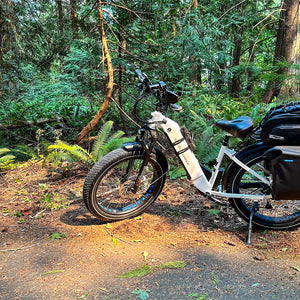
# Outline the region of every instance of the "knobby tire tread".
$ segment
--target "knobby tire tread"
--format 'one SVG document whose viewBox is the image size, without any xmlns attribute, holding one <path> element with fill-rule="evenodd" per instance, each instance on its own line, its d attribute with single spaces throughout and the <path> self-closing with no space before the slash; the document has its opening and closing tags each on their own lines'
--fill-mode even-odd
<svg viewBox="0 0 300 300">
<path fill-rule="evenodd" d="M 160 168 L 161 173 L 164 175 L 159 179 L 158 184 L 160 184 L 159 188 L 153 196 L 151 200 L 147 201 L 137 209 L 129 213 L 129 215 L 119 216 L 109 216 L 103 215 L 97 210 L 93 208 L 92 199 L 92 191 L 94 186 L 97 182 L 98 178 L 108 171 L 112 165 L 118 165 L 116 164 L 127 158 L 131 158 L 140 159 L 142 154 L 140 151 L 134 152 L 127 151 L 123 148 L 119 148 L 109 153 L 105 156 L 93 166 L 85 180 L 83 191 L 83 196 L 84 202 L 89 211 L 96 217 L 109 222 L 117 221 L 129 218 L 134 217 L 140 214 L 150 205 L 154 202 L 159 195 L 164 185 L 166 177 L 166 174 L 163 173 L 163 168 L 154 156 L 154 154 L 151 154 L 151 157 L 156 163 Z"/>
</svg>

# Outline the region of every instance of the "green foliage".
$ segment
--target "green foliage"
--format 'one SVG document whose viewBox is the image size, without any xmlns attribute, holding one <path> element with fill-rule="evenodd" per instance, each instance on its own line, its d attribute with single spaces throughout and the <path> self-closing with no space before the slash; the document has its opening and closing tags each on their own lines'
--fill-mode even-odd
<svg viewBox="0 0 300 300">
<path fill-rule="evenodd" d="M 149 293 L 148 295 L 149 290 L 147 291 L 142 290 L 138 289 L 137 289 L 133 291 L 132 290 L 132 294 L 138 295 L 138 297 L 142 300 L 148 299 L 149 297 Z"/>
<path fill-rule="evenodd" d="M 0 148 L 0 170 L 2 169 L 9 168 L 10 165 L 14 162 L 15 158 L 15 156 L 11 154 L 11 150 L 7 148 Z"/>
<path fill-rule="evenodd" d="M 64 142 L 58 140 L 54 145 L 50 145 L 48 148 L 50 151 L 49 155 L 46 157 L 45 162 L 51 162 L 55 164 L 58 164 L 64 162 L 72 163 L 76 161 L 80 161 L 84 163 L 85 164 L 92 164 L 94 161 L 95 163 L 94 159 L 91 154 L 89 154 L 86 150 L 81 147 L 77 145 L 70 145 Z"/>
<path fill-rule="evenodd" d="M 62 196 L 57 193 L 51 192 L 53 193 L 46 193 L 42 194 L 40 202 L 42 203 L 45 208 L 46 209 L 53 210 L 65 208 L 69 206 L 69 202 L 67 198 L 64 196 Z"/>
<path fill-rule="evenodd" d="M 105 23 L 110 29 L 106 30 L 114 70 L 115 92 L 114 96 L 127 113 L 131 115 L 134 98 L 139 95 L 134 83 L 138 82 L 133 71 L 138 68 L 147 73 L 154 82 L 164 80 L 168 85 L 168 89 L 176 91 L 179 87 L 183 92 L 182 103 L 186 110 L 182 117 L 191 131 L 198 146 L 197 154 L 207 162 L 215 156 L 216 146 L 220 141 L 219 131 L 212 127 L 215 120 L 223 118 L 232 119 L 242 114 L 251 114 L 254 118 L 254 124 L 258 124 L 263 108 L 259 104 L 265 88 L 269 80 L 276 79 L 280 80 L 287 79 L 299 84 L 299 74 L 278 75 L 277 70 L 291 66 L 285 62 L 280 62 L 273 68 L 273 58 L 279 13 L 277 0 L 264 0 L 239 2 L 230 0 L 222 1 L 199 0 L 197 7 L 193 7 L 190 1 L 123 1 L 128 10 L 108 3 L 103 3 Z M 64 3 L 62 25 L 58 17 L 56 1 L 9 1 L 7 5 L 1 4 L 2 28 L 3 33 L 0 57 L 1 102 L 0 111 L 1 123 L 8 125 L 46 118 L 60 117 L 62 121 L 40 126 L 23 127 L 6 132 L 0 130 L 1 147 L 14 144 L 20 144 L 20 140 L 32 143 L 39 128 L 45 131 L 40 141 L 57 141 L 55 130 L 61 130 L 61 140 L 72 140 L 89 121 L 99 108 L 106 91 L 107 75 L 98 31 L 93 29 L 98 22 L 97 9 L 93 9 L 92 1 L 79 1 L 77 7 L 78 24 L 77 37 L 75 37 L 70 19 Z M 73 149 L 57 151 L 61 161 L 69 160 L 86 159 L 85 154 L 78 149 Z M 114 105 L 110 105 L 104 118 L 115 121 L 116 130 L 125 130 L 120 120 L 120 114 Z M 240 87 L 240 98 L 231 99 L 232 78 L 238 78 Z M 104 144 L 109 148 L 117 147 L 120 136 Z M 237 66 L 235 54 L 238 45 L 242 46 Z M 101 157 L 105 152 L 105 147 L 100 147 L 100 152 L 90 155 Z M 129 135 L 135 127 L 128 123 Z M 149 106 L 142 114 L 148 117 Z M 192 109 L 198 117 L 189 115 Z M 119 69 L 126 71 L 119 74 Z M 119 95 L 119 84 L 122 89 Z M 294 65 L 295 70 L 300 67 Z"/>
<path fill-rule="evenodd" d="M 49 236 L 49 238 L 51 241 L 58 240 L 63 239 L 61 238 L 66 238 L 67 236 L 65 233 L 55 232 Z"/>
<path fill-rule="evenodd" d="M 207 298 L 207 294 L 203 295 L 204 294 L 195 293 L 191 293 L 187 296 L 193 298 L 193 300 L 206 300 Z"/>
<path fill-rule="evenodd" d="M 186 265 L 186 263 L 182 261 L 175 261 L 173 262 L 169 262 L 157 265 L 156 265 L 153 267 L 151 267 L 147 265 L 143 265 L 141 268 L 135 269 L 126 273 L 125 273 L 116 277 L 123 278 L 132 278 L 136 277 L 145 276 L 151 273 L 155 268 L 164 269 L 175 269 L 184 268 Z"/>
<path fill-rule="evenodd" d="M 109 152 L 121 146 L 125 142 L 133 139 L 129 138 L 121 138 L 124 134 L 121 130 L 111 135 L 110 134 L 112 129 L 113 123 L 112 121 L 108 121 L 103 125 L 99 131 L 97 136 L 94 142 L 91 153 L 90 153 L 79 145 L 69 145 L 68 143 L 57 140 L 55 144 L 48 147 L 50 152 L 46 158 L 44 163 L 51 162 L 55 164 L 60 164 L 65 162 L 69 163 L 80 162 L 88 166 L 90 166 L 96 162 L 102 157 Z"/>
<path fill-rule="evenodd" d="M 113 121 L 107 121 L 102 127 L 99 131 L 94 143 L 91 154 L 92 157 L 95 162 L 97 161 L 106 154 L 112 150 L 117 148 L 121 146 L 125 142 L 130 140 L 132 139 L 122 138 L 124 132 L 120 130 L 116 132 L 111 135 L 110 134 L 113 125 Z"/>
<path fill-rule="evenodd" d="M 159 265 L 155 266 L 158 268 L 165 269 L 177 269 L 182 268 L 186 266 L 186 263 L 182 261 L 175 261 L 173 262 L 169 262 Z"/>
<path fill-rule="evenodd" d="M 209 216 L 218 216 L 219 215 L 221 211 L 217 209 L 209 209 L 208 212 Z"/>
<path fill-rule="evenodd" d="M 34 161 L 35 161 L 41 158 L 40 157 L 37 152 L 36 150 L 29 146 L 24 144 L 22 145 L 16 145 L 11 148 L 12 149 L 4 148 L 0 148 L 0 169 L 7 169 L 14 168 L 19 165 L 30 159 Z"/>
<path fill-rule="evenodd" d="M 209 120 L 209 121 L 202 116 L 199 115 L 195 112 L 191 110 L 191 113 L 193 117 L 193 121 L 190 126 L 191 126 L 190 131 L 194 133 L 194 139 L 197 147 L 196 154 L 202 162 L 206 163 L 213 160 L 218 154 L 221 143 L 220 143 L 224 136 L 224 132 L 217 131 L 213 126 L 216 120 Z M 210 117 L 212 118 L 215 116 L 211 115 Z"/>
<path fill-rule="evenodd" d="M 186 172 L 183 166 L 181 165 L 178 167 L 174 168 L 169 171 L 170 179 L 174 180 L 175 179 L 182 178 L 186 177 Z"/>
<path fill-rule="evenodd" d="M 145 265 L 144 264 L 141 268 L 135 269 L 125 273 L 121 275 L 116 276 L 116 277 L 123 278 L 132 278 L 136 277 L 145 276 L 149 274 L 153 271 L 153 268 L 149 266 Z"/>
</svg>

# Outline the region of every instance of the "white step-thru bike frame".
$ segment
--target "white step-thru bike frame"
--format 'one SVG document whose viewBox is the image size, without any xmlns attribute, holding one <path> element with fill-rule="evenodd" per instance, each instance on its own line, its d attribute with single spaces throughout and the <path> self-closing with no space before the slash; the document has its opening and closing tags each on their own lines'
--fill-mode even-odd
<svg viewBox="0 0 300 300">
<path fill-rule="evenodd" d="M 270 186 L 270 182 L 236 158 L 235 151 L 223 145 L 221 147 L 210 179 L 208 180 L 203 171 L 198 161 L 193 152 L 189 149 L 188 145 L 181 132 L 179 125 L 173 120 L 165 116 L 160 112 L 156 111 L 151 113 L 152 118 L 149 121 L 149 127 L 153 130 L 162 129 L 168 137 L 190 177 L 191 182 L 198 190 L 207 195 L 216 196 L 224 198 L 241 198 L 255 200 L 270 199 L 271 195 L 259 195 L 239 194 L 222 192 L 220 186 L 219 191 L 212 190 L 218 174 L 224 155 L 227 155 L 231 160 L 260 180 Z"/>
</svg>

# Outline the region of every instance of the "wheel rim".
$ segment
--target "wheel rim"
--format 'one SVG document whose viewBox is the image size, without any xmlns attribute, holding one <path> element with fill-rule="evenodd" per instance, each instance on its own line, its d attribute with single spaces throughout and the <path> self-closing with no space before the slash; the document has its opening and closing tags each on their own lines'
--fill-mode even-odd
<svg viewBox="0 0 300 300">
<path fill-rule="evenodd" d="M 268 199 L 258 201 L 259 207 L 259 211 L 255 214 L 254 219 L 259 223 L 272 224 L 276 224 L 289 223 L 293 226 L 293 221 L 300 217 L 300 200 L 272 200 L 271 197 Z M 254 194 L 271 195 L 271 188 L 266 184 L 259 180 L 251 174 L 243 169 L 242 168 L 236 177 L 233 185 L 235 193 L 246 194 Z M 247 164 L 250 168 L 258 173 L 270 182 L 270 172 L 265 167 L 267 162 L 261 157 L 251 161 Z M 253 200 L 240 198 L 242 199 L 235 199 L 236 206 L 246 219 L 248 219 L 253 205 Z"/>
<path fill-rule="evenodd" d="M 95 185 L 92 192 L 94 205 L 95 209 L 109 216 L 114 215 L 117 217 L 125 214 L 129 214 L 137 210 L 141 207 L 151 203 L 154 197 L 158 194 L 157 192 L 161 184 L 162 172 L 161 168 L 154 160 L 150 159 L 149 163 L 144 169 L 138 181 L 136 182 L 138 172 L 143 161 L 143 157 L 136 157 L 132 158 L 126 158 L 117 162 L 112 166 L 103 172 L 104 176 L 100 176 Z"/>
</svg>

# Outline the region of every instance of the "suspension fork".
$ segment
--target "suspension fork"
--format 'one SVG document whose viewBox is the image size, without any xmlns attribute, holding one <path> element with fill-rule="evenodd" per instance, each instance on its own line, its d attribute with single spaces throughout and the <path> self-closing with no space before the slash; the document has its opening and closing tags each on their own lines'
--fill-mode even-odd
<svg viewBox="0 0 300 300">
<path fill-rule="evenodd" d="M 140 181 L 140 177 L 142 174 L 144 169 L 147 165 L 150 159 L 150 154 L 151 156 L 152 151 L 157 140 L 157 132 L 154 130 L 150 130 L 151 137 L 151 141 L 149 145 L 146 145 L 145 140 L 144 142 L 145 129 L 142 130 L 141 129 L 138 138 L 137 136 L 137 141 L 142 142 L 143 148 L 143 149 L 145 152 L 143 162 L 140 168 L 134 184 L 132 192 L 135 193 L 137 192 L 139 185 Z"/>
<path fill-rule="evenodd" d="M 142 127 L 139 131 L 136 140 L 142 147 L 138 149 L 139 153 L 142 148 L 142 153 L 144 157 L 138 173 L 131 191 L 134 193 L 136 193 L 138 189 L 140 182 L 140 178 L 146 165 L 147 165 L 150 159 L 150 156 L 157 140 L 157 134 L 156 130 L 152 130 L 147 127 Z M 135 159 L 133 157 L 129 162 L 124 175 L 122 177 L 122 182 L 126 182 L 128 175 L 132 169 L 133 168 Z M 147 129 L 149 131 L 151 135 L 151 140 L 150 144 L 147 145 L 144 138 Z M 134 149 L 132 153 L 136 152 Z"/>
</svg>

